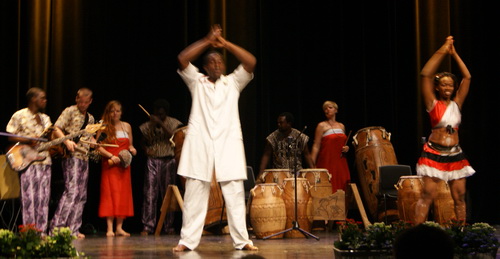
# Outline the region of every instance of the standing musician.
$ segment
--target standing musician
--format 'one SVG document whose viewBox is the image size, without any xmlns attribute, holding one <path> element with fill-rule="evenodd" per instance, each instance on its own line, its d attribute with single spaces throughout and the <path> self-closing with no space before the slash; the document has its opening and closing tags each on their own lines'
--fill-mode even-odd
<svg viewBox="0 0 500 259">
<path fill-rule="evenodd" d="M 130 236 L 130 234 L 123 229 L 123 225 L 125 218 L 134 216 L 133 201 L 130 164 L 132 155 L 136 155 L 137 151 L 133 145 L 133 136 L 131 124 L 121 120 L 122 112 L 122 106 L 120 102 L 116 100 L 108 101 L 102 116 L 102 120 L 106 127 L 104 130 L 97 133 L 97 140 L 105 133 L 104 142 L 107 146 L 99 146 L 97 149 L 102 156 L 101 167 L 101 183 L 100 190 L 99 217 L 106 218 L 107 228 L 106 237 L 122 236 Z M 116 221 L 116 231 L 113 230 L 115 221 Z M 129 154 L 126 158 L 122 153 Z"/>
<path fill-rule="evenodd" d="M 338 111 L 338 104 L 332 101 L 325 101 L 323 104 L 323 109 L 326 119 L 325 121 L 319 122 L 316 128 L 315 133 L 314 141 L 311 154 L 313 161 L 318 168 L 326 168 L 332 176 L 331 178 L 332 192 L 334 193 L 339 189 L 346 191 L 348 183 L 350 182 L 350 173 L 346 158 L 344 154 L 349 151 L 349 146 L 346 145 L 346 141 L 348 137 L 345 133 L 345 128 L 344 124 L 336 120 L 336 115 Z"/>
<path fill-rule="evenodd" d="M 51 159 L 48 151 L 43 151 L 39 154 L 47 158 L 41 161 L 36 161 L 29 165 L 20 175 L 21 200 L 23 224 L 35 224 L 36 228 L 46 234 L 48 223 L 48 214 L 50 194 L 51 170 Z M 49 128 L 52 124 L 49 116 L 43 113 L 47 103 L 46 95 L 45 91 L 37 87 L 33 87 L 28 90 L 26 95 L 28 107 L 17 111 L 12 116 L 6 127 L 7 132 L 15 135 L 36 138 L 40 137 L 43 133 L 45 129 Z M 36 142 L 20 137 L 9 137 L 9 141 L 23 143 L 35 146 Z"/>
<path fill-rule="evenodd" d="M 188 129 L 183 146 L 178 171 L 179 175 L 186 177 L 184 200 L 183 221 L 180 241 L 173 251 L 178 252 L 195 249 L 199 244 L 201 238 L 208 205 L 209 194 L 213 176 L 220 184 L 227 208 L 228 224 L 234 247 L 239 250 L 258 250 L 249 238 L 246 222 L 244 189 L 243 182 L 246 178 L 246 165 L 242 135 L 238 109 L 238 101 L 241 92 L 253 77 L 253 73 L 256 63 L 256 58 L 246 50 L 224 39 L 221 35 L 221 28 L 217 25 L 212 27 L 208 35 L 185 48 L 178 56 L 179 66 L 178 72 L 186 84 L 192 96 L 192 107 L 188 125 Z M 221 53 L 210 51 L 203 60 L 203 67 L 207 75 L 202 74 L 191 62 L 199 56 L 210 47 L 225 49 L 234 55 L 241 63 L 231 74 L 225 75 L 225 64 Z"/>
<path fill-rule="evenodd" d="M 459 144 L 458 128 L 461 121 L 461 109 L 468 93 L 471 80 L 471 74 L 455 49 L 453 43 L 453 37 L 449 36 L 441 47 L 434 54 L 425 65 L 421 72 L 422 82 L 422 93 L 427 111 L 431 120 L 432 131 L 428 141 L 424 146 L 416 168 L 418 175 L 422 176 L 424 184 L 423 193 L 416 206 L 416 224 L 422 223 L 426 220 L 430 205 L 437 194 L 438 182 L 442 180 L 447 181 L 450 186 L 451 194 L 454 201 L 455 212 L 458 220 L 465 221 L 466 215 L 465 193 L 466 189 L 466 177 L 476 173 L 465 157 Z M 436 73 L 438 67 L 446 55 L 450 55 L 456 61 L 462 75 L 462 80 L 459 86 L 456 76 L 448 72 Z"/>
<path fill-rule="evenodd" d="M 172 117 L 168 116 L 170 104 L 164 99 L 159 99 L 154 102 L 154 110 L 150 117 L 150 121 L 144 123 L 139 127 L 143 136 L 142 143 L 147 156 L 146 167 L 146 172 L 144 180 L 144 199 L 142 211 L 142 218 L 143 230 L 140 235 L 147 235 L 153 233 L 156 222 L 158 197 L 164 197 L 169 184 L 176 184 L 175 180 L 176 174 L 176 162 L 174 158 L 174 150 L 169 140 L 173 133 L 182 123 L 178 120 Z M 174 233 L 173 225 L 174 217 L 174 213 L 170 212 L 165 223 L 165 230 L 169 235 Z"/>
<path fill-rule="evenodd" d="M 294 120 L 294 116 L 288 112 L 284 112 L 279 115 L 277 121 L 278 129 L 267 136 L 263 155 L 261 160 L 258 180 L 267 167 L 272 157 L 273 168 L 278 169 L 297 169 L 297 171 L 303 168 L 302 165 L 302 157 L 304 157 L 309 168 L 314 168 L 314 163 L 311 156 L 308 145 L 309 137 L 298 130 L 292 127 Z"/>
<path fill-rule="evenodd" d="M 65 140 L 64 143 L 66 150 L 66 154 L 62 159 L 62 167 L 65 189 L 63 193 L 51 222 L 51 230 L 56 227 L 69 227 L 73 235 L 79 238 L 85 238 L 84 234 L 80 233 L 79 230 L 82 224 L 82 214 L 87 198 L 87 185 L 88 181 L 89 165 L 87 153 L 89 150 L 89 144 L 80 142 L 78 140 L 89 141 L 93 137 L 84 135 L 80 138 L 70 139 Z M 75 100 L 76 104 L 68 107 L 63 111 L 55 123 L 56 128 L 54 132 L 57 137 L 64 137 L 65 134 L 71 134 L 79 131 L 85 128 L 89 124 L 94 124 L 94 118 L 87 110 L 92 101 L 92 91 L 87 88 L 80 88 L 77 93 Z"/>
</svg>

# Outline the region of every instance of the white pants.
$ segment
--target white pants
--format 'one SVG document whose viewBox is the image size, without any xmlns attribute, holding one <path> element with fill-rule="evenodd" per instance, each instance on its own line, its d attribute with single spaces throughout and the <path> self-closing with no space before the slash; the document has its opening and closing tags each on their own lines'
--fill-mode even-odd
<svg viewBox="0 0 500 259">
<path fill-rule="evenodd" d="M 210 182 L 206 182 L 199 180 L 190 178 L 186 178 L 184 199 L 183 222 L 181 232 L 181 238 L 179 243 L 193 250 L 199 245 L 202 234 L 208 207 L 208 201 L 211 187 Z M 241 249 L 247 244 L 253 244 L 249 237 L 246 224 L 246 208 L 244 194 L 243 180 L 220 182 L 224 200 L 228 219 L 228 223 L 230 234 L 233 240 L 233 246 L 237 249 Z"/>
</svg>

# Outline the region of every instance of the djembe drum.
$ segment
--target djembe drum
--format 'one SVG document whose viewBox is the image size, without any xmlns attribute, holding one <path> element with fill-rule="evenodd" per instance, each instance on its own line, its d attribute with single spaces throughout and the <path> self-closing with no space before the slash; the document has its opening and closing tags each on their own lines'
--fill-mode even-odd
<svg viewBox="0 0 500 259">
<path fill-rule="evenodd" d="M 289 169 L 265 169 L 261 176 L 259 177 L 261 182 L 264 183 L 276 183 L 281 187 L 282 187 L 284 179 L 292 177 L 292 176 Z"/>
<path fill-rule="evenodd" d="M 443 224 L 448 223 L 448 221 L 456 217 L 454 206 L 454 201 L 452 198 L 450 189 L 448 183 L 442 180 L 437 183 L 437 195 L 433 202 L 433 208 L 434 220 L 438 223 Z"/>
<path fill-rule="evenodd" d="M 372 215 L 373 219 L 378 220 L 377 212 L 378 204 L 377 196 L 379 192 L 379 188 L 380 176 L 379 167 L 385 165 L 398 164 L 393 147 L 390 141 L 391 134 L 382 127 L 367 127 L 359 130 L 353 137 L 353 141 L 352 143 L 355 148 L 356 159 L 356 166 L 358 171 L 359 179 L 364 199 L 367 205 L 369 213 Z"/>
<path fill-rule="evenodd" d="M 250 222 L 253 228 L 253 230 L 257 238 L 263 238 L 275 234 L 284 230 L 286 223 L 286 209 L 284 201 L 282 197 L 283 189 L 276 183 L 263 183 L 261 184 L 257 184 L 251 191 L 252 199 L 252 203 L 250 207 Z M 282 234 L 271 237 L 271 239 L 282 238 L 284 234 Z"/>
<path fill-rule="evenodd" d="M 397 200 L 399 216 L 400 219 L 409 222 L 415 222 L 416 205 L 421 196 L 423 189 L 423 184 L 421 176 L 402 176 L 395 187 L 398 191 L 398 195 Z"/>
<path fill-rule="evenodd" d="M 295 209 L 297 209 L 297 220 L 299 227 L 308 232 L 312 231 L 311 230 L 313 218 L 312 215 L 312 200 L 310 194 L 311 186 L 306 178 L 297 178 L 297 186 L 295 186 L 295 178 L 285 178 L 283 184 L 284 191 L 283 198 L 285 203 L 286 211 L 286 229 L 293 227 L 293 223 L 295 220 Z M 289 238 L 304 237 L 304 236 L 300 231 L 296 230 L 292 230 L 285 233 L 285 237 Z M 297 202 L 295 202 L 295 188 L 297 188 Z"/>
<path fill-rule="evenodd" d="M 330 182 L 332 176 L 327 169 L 321 168 L 317 168 L 315 169 L 303 169 L 299 170 L 299 174 L 302 178 L 306 178 L 311 186 L 310 193 L 312 198 L 321 198 L 326 197 L 332 194 L 332 186 Z"/>
</svg>

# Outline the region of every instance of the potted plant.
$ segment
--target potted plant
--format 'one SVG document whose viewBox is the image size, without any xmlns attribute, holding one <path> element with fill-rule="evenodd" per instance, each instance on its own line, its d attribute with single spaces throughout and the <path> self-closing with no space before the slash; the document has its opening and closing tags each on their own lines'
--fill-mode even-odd
<svg viewBox="0 0 500 259">
<path fill-rule="evenodd" d="M 362 223 L 348 218 L 347 220 L 339 223 L 339 240 L 334 242 L 334 248 L 335 258 L 392 258 L 392 247 L 395 235 L 400 229 L 396 227 L 382 223 L 376 223 L 369 226 L 364 230 L 360 227 Z"/>
<path fill-rule="evenodd" d="M 463 222 L 455 220 L 451 220 L 446 226 L 445 228 L 452 238 L 455 244 L 455 253 L 458 258 L 495 258 L 498 249 L 500 245 L 499 241 L 495 235 L 495 228 L 487 223 L 482 223 L 482 222 L 470 224 L 464 224 Z"/>
<path fill-rule="evenodd" d="M 29 225 L 23 225 L 19 226 L 19 233 L 16 234 L 9 230 L 0 229 L 0 258 L 4 257 L 9 258 L 17 257 L 22 258 L 72 257 L 80 256 L 84 253 L 79 253 L 73 245 L 72 242 L 75 238 L 71 233 L 70 229 L 66 227 L 62 228 L 55 228 L 50 236 L 42 236 L 42 232 L 36 228 L 31 224 Z"/>
<path fill-rule="evenodd" d="M 351 219 L 344 221 L 338 222 L 339 228 L 339 240 L 334 242 L 334 246 L 335 258 L 393 258 L 393 249 L 394 241 L 400 232 L 414 226 L 412 223 L 401 221 L 393 222 L 390 226 L 383 223 L 376 223 L 363 229 L 361 222 L 357 222 Z M 428 226 L 440 228 L 450 235 L 454 243 L 454 247 L 455 258 L 460 259 L 495 259 L 497 251 L 500 245 L 495 233 L 495 229 L 487 223 L 482 223 L 466 224 L 462 221 L 452 220 L 445 224 L 441 225 L 435 222 L 429 221 L 422 223 Z"/>
</svg>

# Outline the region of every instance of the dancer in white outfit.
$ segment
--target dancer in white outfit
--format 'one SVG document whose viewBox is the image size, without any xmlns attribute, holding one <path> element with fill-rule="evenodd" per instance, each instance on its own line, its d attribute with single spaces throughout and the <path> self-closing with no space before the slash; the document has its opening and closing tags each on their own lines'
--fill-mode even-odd
<svg viewBox="0 0 500 259">
<path fill-rule="evenodd" d="M 246 163 L 238 107 L 238 100 L 241 92 L 253 77 L 256 60 L 252 54 L 240 47 L 224 39 L 221 35 L 221 28 L 216 24 L 206 37 L 192 44 L 182 51 L 178 56 L 180 68 L 178 72 L 187 85 L 192 97 L 192 104 L 186 137 L 183 145 L 178 174 L 186 178 L 186 182 L 184 198 L 183 223 L 180 242 L 172 251 L 177 252 L 195 249 L 199 244 L 201 238 L 209 200 L 210 184 L 213 176 L 220 183 L 227 211 L 229 229 L 235 249 L 244 250 L 258 250 L 249 238 L 246 226 L 246 217 L 243 181 L 246 179 Z M 217 52 L 210 52 L 204 57 L 203 67 L 207 75 L 202 74 L 190 63 L 210 47 L 225 49 L 234 55 L 241 63 L 231 74 L 225 76 L 225 65 L 221 54 Z"/>
</svg>

